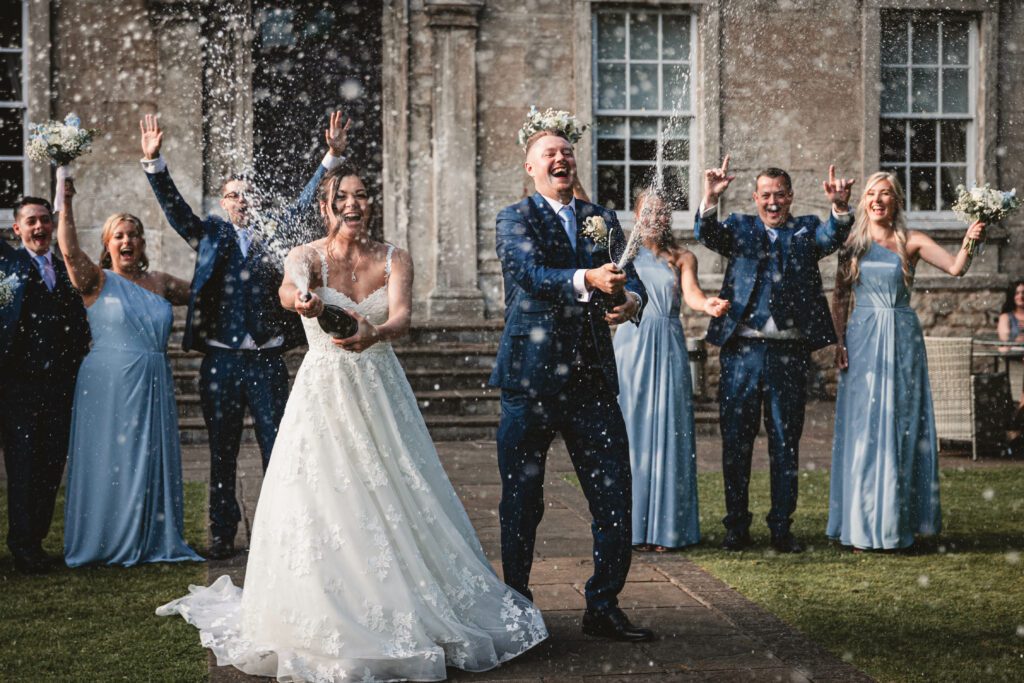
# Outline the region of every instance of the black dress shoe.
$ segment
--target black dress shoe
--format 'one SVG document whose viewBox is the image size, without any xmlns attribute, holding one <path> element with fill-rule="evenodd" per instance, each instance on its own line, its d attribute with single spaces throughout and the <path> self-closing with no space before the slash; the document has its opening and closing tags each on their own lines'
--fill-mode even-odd
<svg viewBox="0 0 1024 683">
<path fill-rule="evenodd" d="M 614 608 L 608 611 L 599 613 L 588 610 L 584 613 L 582 621 L 582 632 L 588 635 L 629 642 L 644 642 L 653 640 L 654 636 L 653 632 L 649 629 L 634 626 L 620 609 Z"/>
<path fill-rule="evenodd" d="M 13 560 L 15 569 L 21 574 L 34 575 L 46 573 L 51 567 L 48 557 L 42 553 L 30 553 L 22 555 L 14 556 Z"/>
<path fill-rule="evenodd" d="M 723 549 L 731 551 L 740 551 L 752 545 L 752 540 L 748 532 L 743 532 L 727 531 L 724 539 L 721 545 Z"/>
<path fill-rule="evenodd" d="M 773 536 L 771 542 L 771 547 L 779 553 L 792 554 L 803 552 L 804 548 L 796 539 L 792 534 L 787 533 L 779 536 Z"/>
<path fill-rule="evenodd" d="M 207 554 L 207 558 L 219 560 L 227 559 L 235 555 L 234 541 L 217 537 L 213 537 L 212 541 L 208 549 Z"/>
</svg>

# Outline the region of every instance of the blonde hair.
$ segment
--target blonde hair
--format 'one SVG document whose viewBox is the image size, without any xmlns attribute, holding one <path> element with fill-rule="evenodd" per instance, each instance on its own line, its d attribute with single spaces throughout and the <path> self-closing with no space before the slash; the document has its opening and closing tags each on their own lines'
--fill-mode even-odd
<svg viewBox="0 0 1024 683">
<path fill-rule="evenodd" d="M 131 224 L 137 229 L 138 235 L 143 241 L 143 249 L 138 262 L 138 267 L 141 272 L 148 270 L 149 262 L 145 252 L 145 245 L 144 226 L 139 218 L 129 213 L 116 213 L 107 218 L 103 225 L 101 232 L 102 249 L 99 260 L 101 268 L 112 269 L 112 258 L 108 246 L 115 230 L 120 223 L 125 222 Z"/>
<path fill-rule="evenodd" d="M 888 181 L 892 187 L 895 200 L 892 221 L 892 227 L 896 244 L 896 251 L 900 258 L 904 283 L 909 289 L 913 280 L 913 271 L 907 249 L 908 235 L 904 210 L 905 196 L 901 185 L 896 176 L 888 172 L 881 171 L 873 174 L 865 181 L 864 190 L 856 208 L 854 225 L 840 253 L 840 264 L 845 263 L 845 269 L 841 268 L 840 277 L 845 277 L 845 282 L 852 284 L 858 281 L 860 273 L 860 260 L 870 247 L 873 240 L 870 231 L 871 222 L 868 213 L 869 202 L 866 198 L 867 192 L 881 181 Z"/>
</svg>

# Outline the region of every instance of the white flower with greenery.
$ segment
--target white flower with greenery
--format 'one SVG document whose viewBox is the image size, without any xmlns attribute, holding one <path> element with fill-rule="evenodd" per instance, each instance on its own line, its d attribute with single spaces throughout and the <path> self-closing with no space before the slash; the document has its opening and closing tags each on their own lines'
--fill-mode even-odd
<svg viewBox="0 0 1024 683">
<path fill-rule="evenodd" d="M 1003 191 L 986 186 L 976 187 L 969 190 L 963 185 L 957 186 L 957 198 L 951 208 L 959 218 L 969 223 L 981 221 L 988 225 L 1001 221 L 1013 213 L 1020 207 L 1021 201 L 1016 196 L 1015 188 L 1008 191 Z M 978 245 L 975 240 L 968 240 L 966 247 L 970 255 L 974 255 Z"/>
<path fill-rule="evenodd" d="M 80 118 L 74 114 L 68 114 L 63 122 L 53 121 L 29 125 L 28 156 L 34 161 L 49 162 L 56 166 L 66 166 L 82 155 L 90 151 L 92 142 L 99 133 L 96 129 L 82 128 Z"/>
<path fill-rule="evenodd" d="M 565 110 L 556 110 L 549 108 L 542 112 L 532 105 L 527 115 L 526 120 L 517 135 L 518 144 L 525 149 L 527 140 L 536 133 L 545 130 L 557 131 L 574 145 L 581 139 L 583 133 L 589 128 L 589 124 L 584 124 L 579 121 L 576 116 Z"/>
<path fill-rule="evenodd" d="M 598 246 L 603 247 L 607 247 L 608 243 L 608 229 L 604 218 L 600 216 L 589 216 L 584 222 L 581 233 L 592 241 Z"/>
<path fill-rule="evenodd" d="M 4 307 L 9 305 L 14 301 L 17 281 L 17 275 L 13 274 L 9 276 L 0 271 L 0 307 Z"/>
</svg>

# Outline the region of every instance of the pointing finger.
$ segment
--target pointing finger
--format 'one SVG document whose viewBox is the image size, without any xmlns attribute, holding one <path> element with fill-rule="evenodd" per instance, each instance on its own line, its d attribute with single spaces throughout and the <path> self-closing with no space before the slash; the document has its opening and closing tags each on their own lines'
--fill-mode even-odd
<svg viewBox="0 0 1024 683">
<path fill-rule="evenodd" d="M 723 175 L 727 175 L 730 158 L 730 154 L 726 154 L 723 160 L 722 164 L 721 171 Z"/>
<path fill-rule="evenodd" d="M 835 186 L 836 182 L 835 171 L 835 166 L 830 164 L 829 169 L 829 185 Z"/>
</svg>

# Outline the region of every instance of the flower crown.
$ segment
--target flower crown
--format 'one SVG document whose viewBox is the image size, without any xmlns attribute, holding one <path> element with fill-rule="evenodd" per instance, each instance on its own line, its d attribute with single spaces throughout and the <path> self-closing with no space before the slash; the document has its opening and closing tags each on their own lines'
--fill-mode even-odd
<svg viewBox="0 0 1024 683">
<path fill-rule="evenodd" d="M 517 136 L 517 142 L 525 150 L 527 142 L 531 136 L 541 131 L 547 130 L 556 131 L 567 139 L 570 143 L 575 144 L 581 139 L 583 133 L 589 128 L 589 124 L 583 124 L 572 114 L 567 111 L 548 108 L 543 112 L 538 111 L 535 106 L 531 106 L 530 110 L 527 114 L 526 120 L 520 129 Z"/>
</svg>

